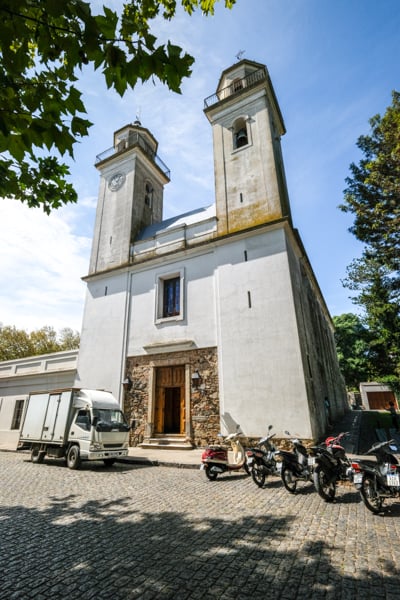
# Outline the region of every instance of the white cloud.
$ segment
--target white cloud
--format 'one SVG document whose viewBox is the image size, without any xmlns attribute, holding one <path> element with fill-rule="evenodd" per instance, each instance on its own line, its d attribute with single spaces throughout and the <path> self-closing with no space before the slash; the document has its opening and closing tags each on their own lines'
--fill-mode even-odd
<svg viewBox="0 0 400 600">
<path fill-rule="evenodd" d="M 69 327 L 80 331 L 85 285 L 80 278 L 87 273 L 91 240 L 87 237 L 75 234 L 69 222 L 75 220 L 75 216 L 71 219 L 71 211 L 77 210 L 76 206 L 67 207 L 48 216 L 38 209 L 31 209 L 17 201 L 5 199 L 0 199 L 0 278 L 2 285 L 0 292 L 0 321 L 5 325 L 14 325 L 19 328 L 34 329 L 48 324 L 56 328 Z"/>
</svg>

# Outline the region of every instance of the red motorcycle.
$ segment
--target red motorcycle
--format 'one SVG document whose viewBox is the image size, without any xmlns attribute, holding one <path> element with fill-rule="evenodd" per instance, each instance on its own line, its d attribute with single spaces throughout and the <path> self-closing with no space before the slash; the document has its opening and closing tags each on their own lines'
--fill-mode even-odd
<svg viewBox="0 0 400 600">
<path fill-rule="evenodd" d="M 237 471 L 243 468 L 248 472 L 246 468 L 246 456 L 245 451 L 239 439 L 240 433 L 228 434 L 224 441 L 230 443 L 233 456 L 233 461 L 229 463 L 228 447 L 220 445 L 212 445 L 207 447 L 202 454 L 201 460 L 202 464 L 200 468 L 205 471 L 207 478 L 212 481 L 216 479 L 219 474 L 230 471 Z"/>
<path fill-rule="evenodd" d="M 325 440 L 325 444 L 322 444 L 311 449 L 312 454 L 315 458 L 315 466 L 313 474 L 313 479 L 316 490 L 320 496 L 327 502 L 333 502 L 335 495 L 338 481 L 347 481 L 351 466 L 350 462 L 341 443 L 342 438 L 347 435 L 347 432 L 339 434 L 337 437 L 329 437 Z"/>
</svg>

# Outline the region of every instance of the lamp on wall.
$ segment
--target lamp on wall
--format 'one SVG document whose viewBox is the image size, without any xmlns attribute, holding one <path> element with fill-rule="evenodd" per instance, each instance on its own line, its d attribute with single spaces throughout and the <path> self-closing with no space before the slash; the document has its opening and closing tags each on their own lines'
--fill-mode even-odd
<svg viewBox="0 0 400 600">
<path fill-rule="evenodd" d="M 199 387 L 201 379 L 199 372 L 196 369 L 191 376 L 192 386 L 192 387 L 197 388 Z"/>
<path fill-rule="evenodd" d="M 122 381 L 122 385 L 123 387 L 125 392 L 129 392 L 132 388 L 133 384 L 133 382 L 129 376 L 129 375 Z"/>
</svg>

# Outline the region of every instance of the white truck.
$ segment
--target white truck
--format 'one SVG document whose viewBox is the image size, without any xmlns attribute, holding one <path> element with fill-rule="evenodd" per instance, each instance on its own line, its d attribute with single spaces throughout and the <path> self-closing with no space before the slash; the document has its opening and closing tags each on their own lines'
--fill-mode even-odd
<svg viewBox="0 0 400 600">
<path fill-rule="evenodd" d="M 19 448 L 30 448 L 32 462 L 39 463 L 43 462 L 45 456 L 66 459 L 67 466 L 71 469 L 78 469 L 82 460 L 102 460 L 106 466 L 111 466 L 115 460 L 128 454 L 129 427 L 117 401 L 111 393 L 98 390 L 72 388 L 60 390 L 31 393 L 28 399 L 20 434 Z"/>
</svg>

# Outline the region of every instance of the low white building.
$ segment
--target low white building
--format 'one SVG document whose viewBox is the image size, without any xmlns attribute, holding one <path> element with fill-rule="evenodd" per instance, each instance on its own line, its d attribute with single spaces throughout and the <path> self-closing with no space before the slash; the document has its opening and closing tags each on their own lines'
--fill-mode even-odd
<svg viewBox="0 0 400 600">
<path fill-rule="evenodd" d="M 318 438 L 325 431 L 327 422 L 340 416 L 348 408 L 344 383 L 338 368 L 331 319 L 299 236 L 292 222 L 280 144 L 285 127 L 266 66 L 244 59 L 223 72 L 215 93 L 205 100 L 205 114 L 212 128 L 215 172 L 215 204 L 163 222 L 163 187 L 169 180 L 169 171 L 157 154 L 157 140 L 138 121 L 115 132 L 113 147 L 98 157 L 97 165 L 101 177 L 94 237 L 87 284 L 87 293 L 75 386 L 108 389 L 119 398 L 128 417 L 135 423 L 131 443 L 202 445 L 215 439 L 218 432 L 240 428 L 247 437 L 264 436 L 270 423 L 280 435 L 287 429 L 304 438 Z"/>
<path fill-rule="evenodd" d="M 78 350 L 70 350 L 49 354 L 0 362 L 0 449 L 15 450 L 18 444 L 21 421 L 29 392 L 68 388 L 73 386 L 76 374 Z"/>
</svg>

